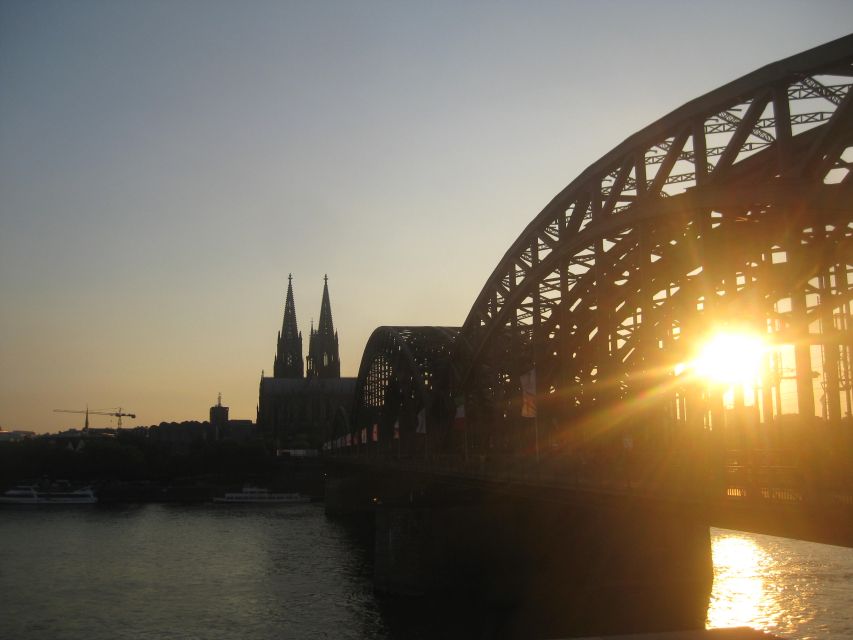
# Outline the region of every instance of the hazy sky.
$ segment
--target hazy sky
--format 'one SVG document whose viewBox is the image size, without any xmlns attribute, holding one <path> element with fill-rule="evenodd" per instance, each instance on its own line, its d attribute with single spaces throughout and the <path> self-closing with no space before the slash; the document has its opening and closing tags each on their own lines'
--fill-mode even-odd
<svg viewBox="0 0 853 640">
<path fill-rule="evenodd" d="M 460 325 L 494 265 L 535 214 L 582 170 L 635 131 L 703 93 L 768 63 L 847 34 L 853 24 L 853 2 L 841 1 L 695 2 L 418 2 L 12 1 L 0 2 L 0 426 L 45 431 L 83 424 L 77 416 L 53 413 L 52 408 L 119 407 L 138 413 L 136 424 L 204 418 L 220 390 L 233 418 L 254 418 L 261 369 L 271 372 L 288 275 L 292 271 L 298 321 L 307 354 L 309 322 L 318 318 L 324 273 L 328 273 L 333 313 L 341 344 L 342 375 L 355 375 L 368 334 L 379 325 Z M 92 426 L 110 426 L 105 416 Z"/>
</svg>

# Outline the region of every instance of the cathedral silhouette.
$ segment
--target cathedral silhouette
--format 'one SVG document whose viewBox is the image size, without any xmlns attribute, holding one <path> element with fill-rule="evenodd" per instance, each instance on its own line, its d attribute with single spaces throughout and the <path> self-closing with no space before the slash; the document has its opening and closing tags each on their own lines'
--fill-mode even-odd
<svg viewBox="0 0 853 640">
<path fill-rule="evenodd" d="M 298 328 L 293 292 L 292 275 L 289 274 L 282 327 L 278 334 L 272 377 L 261 376 L 256 420 L 260 433 L 278 449 L 317 449 L 330 438 L 336 421 L 345 427 L 357 378 L 341 378 L 340 373 L 339 342 L 333 323 L 327 276 L 324 281 L 318 326 L 310 329 L 308 354 L 303 363 L 303 340 Z"/>
</svg>

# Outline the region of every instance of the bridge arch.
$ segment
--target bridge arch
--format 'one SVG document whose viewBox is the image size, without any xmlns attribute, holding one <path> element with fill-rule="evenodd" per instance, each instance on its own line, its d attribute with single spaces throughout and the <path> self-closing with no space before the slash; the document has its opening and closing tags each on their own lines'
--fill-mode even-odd
<svg viewBox="0 0 853 640">
<path fill-rule="evenodd" d="M 476 299 L 453 346 L 454 388 L 464 389 L 475 447 L 517 449 L 522 397 L 520 376 L 536 370 L 537 436 L 564 438 L 570 426 L 586 440 L 604 435 L 615 425 L 658 425 L 695 432 L 720 431 L 736 412 L 748 422 L 779 423 L 794 414 L 805 420 L 841 421 L 853 411 L 851 384 L 853 253 L 853 35 L 767 66 L 692 101 L 625 140 L 577 177 L 533 219 L 499 262 Z M 760 333 L 771 345 L 763 365 L 761 383 L 730 397 L 679 372 L 708 334 L 723 326 Z"/>
<path fill-rule="evenodd" d="M 351 419 L 351 433 L 337 435 L 337 447 L 360 452 L 380 451 L 402 456 L 410 456 L 426 450 L 426 437 L 419 438 L 419 419 L 422 431 L 427 430 L 431 447 L 436 451 L 445 446 L 447 420 L 445 415 L 450 409 L 444 390 L 449 386 L 452 346 L 459 329 L 455 327 L 395 327 L 386 326 L 378 328 L 371 334 L 362 357 L 356 386 Z"/>
</svg>

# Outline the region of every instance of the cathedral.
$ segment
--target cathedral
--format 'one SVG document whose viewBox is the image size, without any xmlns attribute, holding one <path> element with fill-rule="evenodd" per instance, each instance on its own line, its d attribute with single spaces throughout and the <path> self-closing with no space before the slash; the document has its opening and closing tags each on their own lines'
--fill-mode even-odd
<svg viewBox="0 0 853 640">
<path fill-rule="evenodd" d="M 261 376 L 257 414 L 257 424 L 260 433 L 278 449 L 319 449 L 324 441 L 330 439 L 336 421 L 341 428 L 347 424 L 356 382 L 356 378 L 341 378 L 338 338 L 333 323 L 327 276 L 325 276 L 318 324 L 316 330 L 312 324 L 309 337 L 308 354 L 303 363 L 303 340 L 298 328 L 293 293 L 292 276 L 289 275 L 282 326 L 278 336 L 272 377 Z"/>
</svg>

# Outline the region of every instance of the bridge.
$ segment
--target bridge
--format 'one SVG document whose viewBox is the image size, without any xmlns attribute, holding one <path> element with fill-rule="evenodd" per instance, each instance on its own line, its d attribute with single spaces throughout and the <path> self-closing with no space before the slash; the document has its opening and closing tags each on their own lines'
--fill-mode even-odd
<svg viewBox="0 0 853 640">
<path fill-rule="evenodd" d="M 590 166 L 535 216 L 499 261 L 460 327 L 379 327 L 364 351 L 349 426 L 324 445 L 333 470 L 326 499 L 331 510 L 375 509 L 377 516 L 377 582 L 397 591 L 459 588 L 493 591 L 495 600 L 537 602 L 529 620 L 555 619 L 573 601 L 587 631 L 618 630 L 588 612 L 620 610 L 632 630 L 703 626 L 702 596 L 710 587 L 709 523 L 853 546 L 853 323 L 851 303 L 853 288 L 853 35 L 756 70 L 690 102 L 633 135 Z"/>
</svg>

